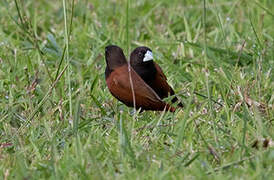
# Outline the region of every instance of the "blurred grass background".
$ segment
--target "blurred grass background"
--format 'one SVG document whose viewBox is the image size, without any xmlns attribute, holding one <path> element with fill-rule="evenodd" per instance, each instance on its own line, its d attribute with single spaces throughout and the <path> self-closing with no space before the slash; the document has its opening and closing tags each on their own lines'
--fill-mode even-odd
<svg viewBox="0 0 274 180">
<path fill-rule="evenodd" d="M 67 1 L 1 0 L 0 7 L 0 166 L 0 177 L 4 179 L 116 179 L 233 179 L 237 178 L 270 179 L 274 175 L 273 167 L 274 153 L 273 146 L 274 88 L 273 76 L 274 54 L 273 42 L 274 36 L 274 6 L 272 0 L 251 1 L 241 0 L 230 1 L 226 0 L 173 0 L 169 1 L 159 0 L 73 0 Z M 113 98 L 107 89 L 104 77 L 105 62 L 104 57 L 104 47 L 110 44 L 115 44 L 123 48 L 127 57 L 134 48 L 141 45 L 149 46 L 154 52 L 156 61 L 163 69 L 170 83 L 186 107 L 176 113 L 146 112 L 133 114 L 132 110 Z M 269 142 L 267 148 L 263 148 L 263 143 Z"/>
</svg>

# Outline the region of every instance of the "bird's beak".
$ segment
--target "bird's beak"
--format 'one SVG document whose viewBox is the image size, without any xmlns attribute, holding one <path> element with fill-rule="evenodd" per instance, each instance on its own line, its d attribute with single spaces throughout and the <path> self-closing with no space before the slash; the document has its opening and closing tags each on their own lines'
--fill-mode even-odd
<svg viewBox="0 0 274 180">
<path fill-rule="evenodd" d="M 148 61 L 153 60 L 153 53 L 152 52 L 148 50 L 145 55 L 144 60 L 143 58 L 143 62 L 147 62 Z"/>
</svg>

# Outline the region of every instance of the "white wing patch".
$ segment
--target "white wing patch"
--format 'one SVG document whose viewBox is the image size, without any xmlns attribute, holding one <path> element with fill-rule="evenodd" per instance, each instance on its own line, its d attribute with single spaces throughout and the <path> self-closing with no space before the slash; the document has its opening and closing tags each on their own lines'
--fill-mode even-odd
<svg viewBox="0 0 274 180">
<path fill-rule="evenodd" d="M 148 61 L 153 60 L 153 53 L 152 52 L 148 50 L 145 55 L 144 60 L 143 58 L 143 62 L 147 62 Z"/>
</svg>

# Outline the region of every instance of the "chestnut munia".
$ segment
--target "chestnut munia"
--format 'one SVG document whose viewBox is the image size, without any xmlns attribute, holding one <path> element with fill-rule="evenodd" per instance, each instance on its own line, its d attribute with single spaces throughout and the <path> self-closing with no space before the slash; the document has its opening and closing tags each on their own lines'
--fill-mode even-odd
<svg viewBox="0 0 274 180">
<path fill-rule="evenodd" d="M 147 48 L 149 47 L 138 47 L 132 51 L 131 55 L 130 56 L 130 64 L 131 66 L 135 71 L 146 83 L 148 85 L 156 92 L 158 96 L 162 99 L 175 94 L 174 91 L 171 86 L 167 83 L 167 79 L 159 65 L 153 61 L 153 55 L 151 49 Z M 174 103 L 178 100 L 176 96 L 172 99 L 172 103 Z M 183 105 L 180 101 L 177 106 L 183 107 Z"/>
</svg>

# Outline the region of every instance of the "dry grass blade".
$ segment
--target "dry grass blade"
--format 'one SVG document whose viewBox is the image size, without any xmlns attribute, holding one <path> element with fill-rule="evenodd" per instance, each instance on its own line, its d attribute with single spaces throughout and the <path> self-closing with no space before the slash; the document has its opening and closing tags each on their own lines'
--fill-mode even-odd
<svg viewBox="0 0 274 180">
<path fill-rule="evenodd" d="M 67 64 L 58 76 L 56 80 L 55 80 L 51 86 L 48 91 L 43 98 L 39 103 L 35 109 L 27 119 L 26 122 L 25 121 L 23 125 L 21 125 L 21 126 L 18 130 L 18 132 L 22 132 L 23 130 L 32 120 L 41 107 L 45 102 L 58 82 L 64 73 L 68 66 L 68 64 Z"/>
<path fill-rule="evenodd" d="M 230 163 L 218 168 L 216 168 L 213 170 L 214 172 L 222 170 L 229 168 L 233 166 L 234 166 L 238 165 L 246 161 L 253 159 L 255 156 L 256 155 L 251 155 L 253 156 L 243 158 L 243 159 Z M 214 173 L 212 171 L 210 171 L 208 172 L 206 173 L 209 174 Z"/>
</svg>

